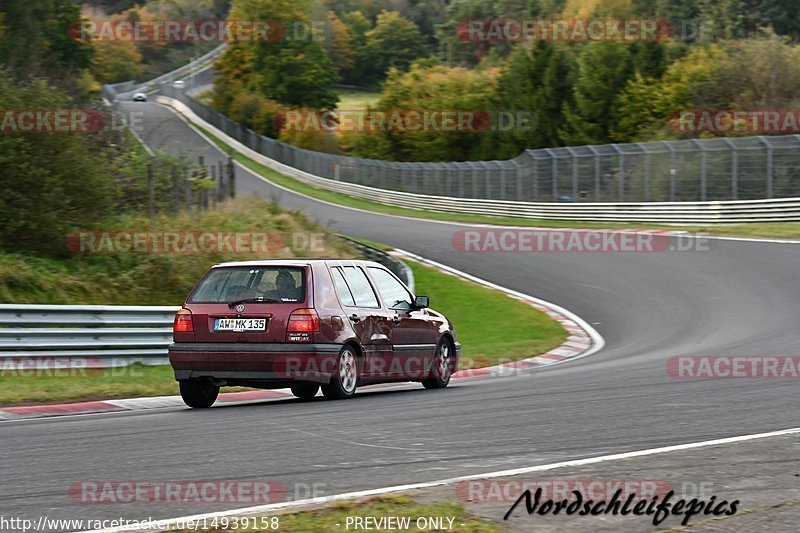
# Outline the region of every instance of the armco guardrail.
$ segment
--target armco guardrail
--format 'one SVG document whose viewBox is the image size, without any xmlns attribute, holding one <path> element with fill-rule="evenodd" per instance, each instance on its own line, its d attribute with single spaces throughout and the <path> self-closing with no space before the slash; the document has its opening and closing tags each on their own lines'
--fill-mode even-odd
<svg viewBox="0 0 800 533">
<path fill-rule="evenodd" d="M 757 200 L 690 202 L 555 203 L 551 202 L 525 202 L 479 198 L 463 198 L 440 195 L 431 195 L 384 189 L 320 176 L 264 155 L 241 140 L 252 138 L 252 132 L 242 130 L 241 126 L 225 119 L 222 129 L 204 119 L 193 110 L 200 103 L 182 95 L 180 99 L 159 96 L 158 101 L 174 108 L 191 122 L 211 132 L 237 151 L 281 173 L 313 186 L 388 205 L 441 212 L 535 219 L 616 222 L 640 222 L 689 225 L 695 224 L 800 221 L 800 198 Z M 305 150 L 292 148 L 300 153 Z M 194 104 L 186 105 L 187 100 Z"/>
<path fill-rule="evenodd" d="M 365 260 L 374 261 L 385 266 L 392 272 L 413 292 L 415 284 L 413 273 L 409 267 L 403 262 L 395 258 L 381 250 L 352 239 L 343 235 L 338 236 L 346 240 L 356 248 Z"/>
<path fill-rule="evenodd" d="M 159 365 L 168 363 L 167 348 L 172 342 L 172 326 L 175 313 L 179 308 L 175 306 L 107 306 L 85 305 L 5 304 L 0 304 L 0 369 L 8 368 L 6 362 L 14 360 L 14 366 L 33 367 L 45 360 L 68 359 L 79 362 L 78 366 L 86 368 L 122 367 L 135 363 Z M 350 241 L 365 259 L 376 261 L 388 267 L 413 290 L 414 284 L 413 275 L 406 265 L 382 251 L 355 241 Z"/>
<path fill-rule="evenodd" d="M 118 101 L 128 99 L 136 92 L 149 92 L 159 90 L 164 83 L 168 83 L 209 67 L 214 60 L 224 51 L 226 45 L 222 44 L 213 50 L 184 66 L 144 83 L 138 85 L 130 81 L 112 85 L 104 85 L 102 89 L 103 97 L 113 104 Z"/>
<path fill-rule="evenodd" d="M 102 367 L 123 366 L 136 362 L 147 364 L 167 364 L 167 348 L 172 341 L 172 323 L 178 307 L 164 306 L 105 306 L 2 304 L 0 308 L 0 366 L 6 359 L 79 358 L 85 360 L 87 367 Z"/>
<path fill-rule="evenodd" d="M 699 139 L 567 147 L 527 150 L 511 160 L 446 162 L 397 162 L 358 158 L 303 149 L 259 134 L 233 121 L 183 92 L 164 86 L 162 94 L 179 100 L 201 118 L 258 153 L 284 164 L 323 178 L 381 189 L 425 195 L 498 201 L 554 203 L 603 203 L 736 201 L 800 197 L 800 135 L 792 135 Z"/>
</svg>

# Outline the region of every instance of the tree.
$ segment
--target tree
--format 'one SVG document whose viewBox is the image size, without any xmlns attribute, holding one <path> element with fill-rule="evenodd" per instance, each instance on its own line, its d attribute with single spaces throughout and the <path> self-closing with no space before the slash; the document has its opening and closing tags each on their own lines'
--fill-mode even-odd
<svg viewBox="0 0 800 533">
<path fill-rule="evenodd" d="M 70 133 L 20 133 L 4 131 L 0 134 L 0 241 L 0 249 L 33 251 L 53 255 L 66 252 L 67 246 L 66 234 L 72 229 L 90 224 L 111 214 L 116 196 L 115 185 L 102 151 L 94 145 L 93 135 Z M 0 108 L 5 119 L 16 109 L 62 109 L 70 106 L 70 100 L 56 88 L 40 80 L 25 84 L 13 81 L 7 74 L 0 72 Z"/>
<path fill-rule="evenodd" d="M 28 79 L 38 76 L 51 76 L 57 81 L 74 76 L 81 70 L 89 67 L 91 58 L 91 49 L 87 43 L 73 39 L 70 30 L 70 26 L 81 19 L 80 8 L 68 0 L 38 0 L 34 2 L 18 1 L 0 2 L 0 18 L 3 22 L 3 30 L 0 36 L 0 62 L 15 79 Z"/>
<path fill-rule="evenodd" d="M 517 156 L 523 149 L 559 146 L 563 144 L 558 129 L 565 121 L 564 108 L 570 104 L 575 69 L 566 46 L 546 41 L 541 41 L 530 47 L 519 45 L 515 48 L 501 72 L 498 81 L 498 91 L 495 104 L 498 110 L 518 116 L 516 127 L 501 131 L 486 139 L 486 156 L 492 158 L 508 158 Z M 532 118 L 527 126 L 519 121 L 528 114 Z"/>
<path fill-rule="evenodd" d="M 612 141 L 611 131 L 615 126 L 617 117 L 618 97 L 633 74 L 629 44 L 600 41 L 585 44 L 578 58 L 578 70 L 576 82 L 573 91 L 573 103 L 564 107 L 566 123 L 561 130 L 561 136 L 568 145 L 607 143 Z"/>
<path fill-rule="evenodd" d="M 92 69 L 93 74 L 100 82 L 108 84 L 137 79 L 141 71 L 140 64 L 143 56 L 138 52 L 134 43 L 127 41 L 94 41 L 93 46 L 95 51 Z"/>
<path fill-rule="evenodd" d="M 368 69 L 364 74 L 366 84 L 376 83 L 384 79 L 389 69 L 393 67 L 399 70 L 407 70 L 411 63 L 416 59 L 424 56 L 427 52 L 423 37 L 415 24 L 404 18 L 397 11 L 384 11 L 378 15 L 376 26 L 365 34 L 365 45 L 359 52 L 359 62 Z"/>
<path fill-rule="evenodd" d="M 338 99 L 331 86 L 339 77 L 318 37 L 311 31 L 296 31 L 300 28 L 311 28 L 310 10 L 312 6 L 309 0 L 294 1 L 286 0 L 234 0 L 229 18 L 236 20 L 263 20 L 280 21 L 286 32 L 271 33 L 267 42 L 233 41 L 215 64 L 219 74 L 215 87 L 214 103 L 223 105 L 217 108 L 224 112 L 237 92 L 244 90 L 258 92 L 267 98 L 288 106 L 323 108 L 334 108 Z"/>
</svg>

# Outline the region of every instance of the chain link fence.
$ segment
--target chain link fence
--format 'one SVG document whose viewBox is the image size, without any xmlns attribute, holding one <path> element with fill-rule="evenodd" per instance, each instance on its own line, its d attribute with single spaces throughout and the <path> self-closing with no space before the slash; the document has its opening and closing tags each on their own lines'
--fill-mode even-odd
<svg viewBox="0 0 800 533">
<path fill-rule="evenodd" d="M 717 138 L 569 147 L 527 150 L 514 159 L 499 161 L 435 162 L 395 162 L 357 158 L 302 149 L 256 133 L 187 95 L 184 91 L 165 85 L 160 94 L 179 100 L 200 117 L 256 152 L 284 164 L 323 178 L 388 190 L 446 197 L 531 202 L 691 202 L 766 199 L 800 197 L 800 135 Z"/>
</svg>

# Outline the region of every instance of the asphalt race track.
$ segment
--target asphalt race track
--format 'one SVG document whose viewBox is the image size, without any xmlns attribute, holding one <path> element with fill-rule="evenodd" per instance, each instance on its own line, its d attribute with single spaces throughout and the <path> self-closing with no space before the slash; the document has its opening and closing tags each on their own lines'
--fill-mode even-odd
<svg viewBox="0 0 800 533">
<path fill-rule="evenodd" d="M 775 379 L 676 380 L 667 375 L 664 362 L 673 355 L 750 355 L 797 354 L 800 319 L 800 245 L 713 240 L 708 251 L 648 253 L 565 253 L 559 254 L 465 253 L 452 249 L 452 235 L 464 226 L 371 214 L 325 204 L 281 190 L 239 168 L 236 189 L 240 196 L 251 193 L 276 198 L 282 206 L 302 210 L 340 232 L 383 242 L 424 256 L 501 285 L 554 302 L 580 315 L 603 335 L 607 347 L 592 356 L 522 376 L 462 383 L 441 391 L 427 391 L 417 385 L 386 392 L 363 391 L 350 401 L 304 403 L 292 400 L 198 411 L 182 409 L 0 423 L 1 515 L 71 518 L 165 518 L 247 505 L 77 505 L 68 496 L 69 485 L 80 480 L 272 479 L 287 484 L 290 498 L 307 496 L 304 489 L 314 483 L 328 494 L 425 481 L 579 458 L 789 428 L 798 426 L 796 381 Z M 169 110 L 154 103 L 126 104 L 122 108 L 145 112 L 143 137 L 152 147 L 204 156 L 208 162 L 224 157 Z"/>
</svg>

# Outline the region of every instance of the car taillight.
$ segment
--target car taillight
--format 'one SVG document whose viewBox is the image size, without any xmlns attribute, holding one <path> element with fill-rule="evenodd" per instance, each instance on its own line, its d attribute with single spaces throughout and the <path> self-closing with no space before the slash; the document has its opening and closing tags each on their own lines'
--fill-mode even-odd
<svg viewBox="0 0 800 533">
<path fill-rule="evenodd" d="M 193 324 L 191 312 L 187 309 L 180 309 L 176 314 L 174 321 L 173 328 L 173 332 L 193 332 Z"/>
<path fill-rule="evenodd" d="M 310 333 L 319 332 L 319 317 L 317 313 L 314 309 L 299 309 L 292 312 L 288 320 L 286 333 L 288 341 L 305 341 L 310 339 Z"/>
</svg>

